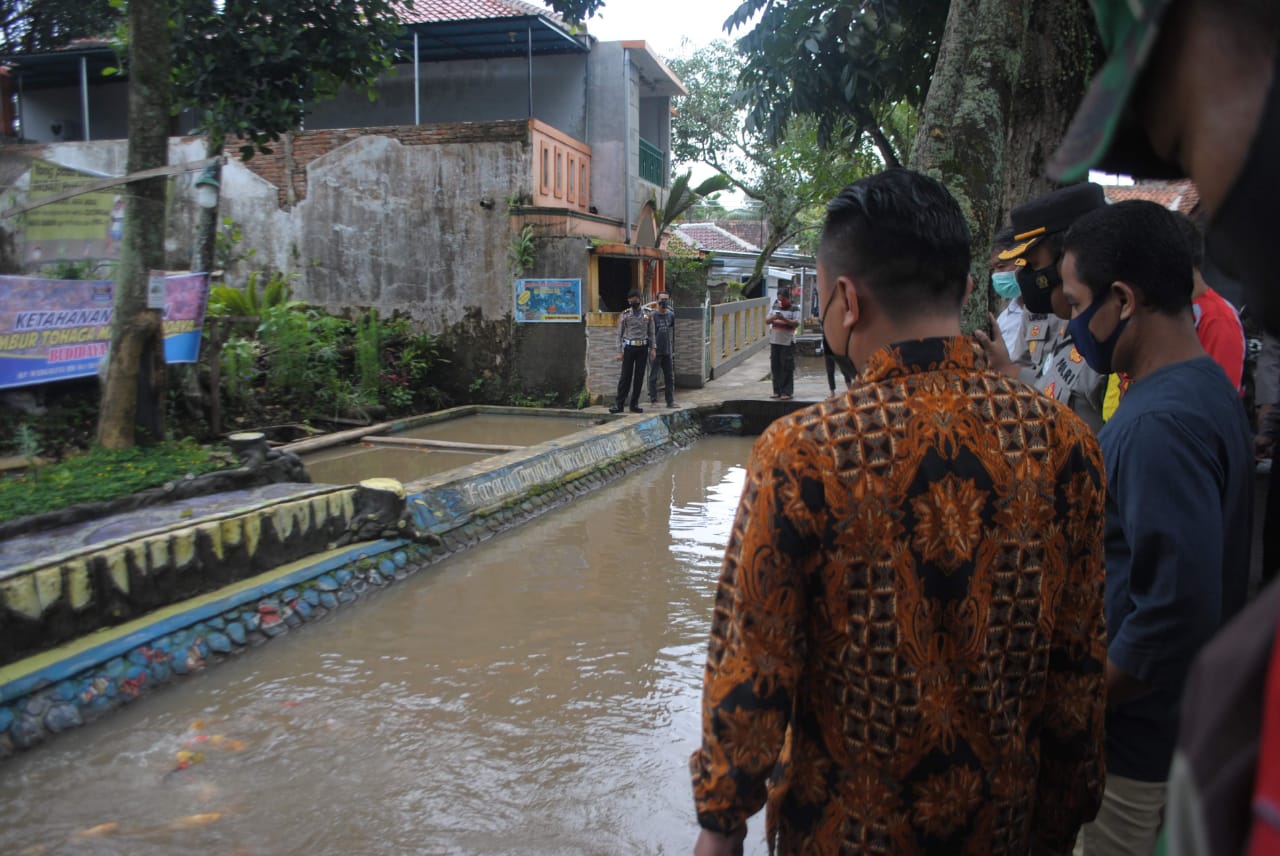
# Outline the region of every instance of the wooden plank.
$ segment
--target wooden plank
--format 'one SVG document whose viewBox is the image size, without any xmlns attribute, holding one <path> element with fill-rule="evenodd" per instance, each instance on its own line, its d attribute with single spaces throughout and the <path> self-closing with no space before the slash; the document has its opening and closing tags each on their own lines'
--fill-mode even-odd
<svg viewBox="0 0 1280 856">
<path fill-rule="evenodd" d="M 129 175 L 102 179 L 86 183 L 51 196 L 32 201 L 0 212 L 0 217 L 11 217 L 50 204 L 88 193 L 120 185 L 148 179 L 162 177 L 199 170 L 219 162 L 221 158 L 215 157 L 200 161 L 185 162 L 146 170 Z"/>
<path fill-rule="evenodd" d="M 499 453 L 521 450 L 527 447 L 518 445 L 488 444 L 482 444 L 396 436 L 365 436 L 363 442 L 379 445 L 385 445 L 415 447 L 427 449 L 433 448 L 442 450 Z"/>
</svg>

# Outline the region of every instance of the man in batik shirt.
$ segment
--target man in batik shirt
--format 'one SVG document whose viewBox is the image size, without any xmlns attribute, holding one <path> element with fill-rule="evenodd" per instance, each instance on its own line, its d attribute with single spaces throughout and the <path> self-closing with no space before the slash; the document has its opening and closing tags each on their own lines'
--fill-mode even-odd
<svg viewBox="0 0 1280 856">
<path fill-rule="evenodd" d="M 961 334 L 960 308 L 969 290 L 970 235 L 958 205 L 940 184 L 916 173 L 896 169 L 853 183 L 830 204 L 817 262 L 823 330 L 836 358 L 863 369 L 847 392 L 773 422 L 755 446 L 718 587 L 704 684 L 702 746 L 690 759 L 702 854 L 731 853 L 742 843 L 747 819 L 767 803 L 768 836 L 780 854 L 982 854 L 1068 853 L 1081 825 L 1095 815 L 1102 790 L 1105 638 L 1103 615 L 1103 472 L 1097 443 L 1082 421 L 1060 403 L 988 367 L 981 346 Z"/>
</svg>

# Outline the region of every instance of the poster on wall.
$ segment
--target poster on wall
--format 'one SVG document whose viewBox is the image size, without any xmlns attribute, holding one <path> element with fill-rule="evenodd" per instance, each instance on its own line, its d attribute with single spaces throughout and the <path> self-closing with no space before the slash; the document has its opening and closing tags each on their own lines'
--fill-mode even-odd
<svg viewBox="0 0 1280 856">
<path fill-rule="evenodd" d="M 22 229 L 26 261 L 33 264 L 67 261 L 114 259 L 118 257 L 123 230 L 124 201 L 118 187 L 76 196 L 33 209 L 24 215 Z M 76 170 L 37 157 L 30 164 L 28 200 L 34 202 L 107 176 Z"/>
<path fill-rule="evenodd" d="M 59 280 L 0 275 L 0 389 L 94 376 L 110 345 L 114 283 L 109 281 Z M 208 274 L 201 273 L 166 275 L 164 283 L 163 329 L 166 361 L 171 364 L 197 361 L 208 296 Z"/>
<path fill-rule="evenodd" d="M 581 279 L 520 279 L 515 281 L 514 294 L 515 318 L 518 323 L 579 322 L 582 317 Z"/>
</svg>

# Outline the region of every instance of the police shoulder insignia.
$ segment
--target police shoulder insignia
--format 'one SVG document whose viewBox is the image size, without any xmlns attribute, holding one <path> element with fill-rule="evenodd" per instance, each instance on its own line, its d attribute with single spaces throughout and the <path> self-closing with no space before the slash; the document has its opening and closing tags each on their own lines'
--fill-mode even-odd
<svg viewBox="0 0 1280 856">
<path fill-rule="evenodd" d="M 1079 363 L 1083 362 L 1083 357 L 1079 352 L 1076 347 L 1073 346 L 1069 355 L 1070 360 L 1075 363 Z"/>
<path fill-rule="evenodd" d="M 1048 397 L 1053 398 L 1055 397 L 1056 387 L 1056 381 L 1051 382 L 1045 390 L 1045 393 Z"/>
<path fill-rule="evenodd" d="M 1037 324 L 1030 329 L 1028 336 L 1032 338 L 1039 337 L 1041 334 L 1041 326 Z"/>
</svg>

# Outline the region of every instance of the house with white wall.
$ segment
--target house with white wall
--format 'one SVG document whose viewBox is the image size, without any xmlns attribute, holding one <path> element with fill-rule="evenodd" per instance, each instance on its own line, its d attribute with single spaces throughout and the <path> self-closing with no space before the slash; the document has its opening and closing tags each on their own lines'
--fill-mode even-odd
<svg viewBox="0 0 1280 856">
<path fill-rule="evenodd" d="M 294 297 L 334 311 L 368 307 L 409 316 L 426 329 L 458 341 L 470 361 L 457 370 L 521 376 L 531 391 L 607 394 L 616 383 L 612 328 L 631 288 L 654 293 L 662 284 L 664 254 L 655 238 L 654 210 L 662 207 L 669 184 L 670 118 L 674 100 L 687 92 L 681 82 L 645 42 L 600 42 L 543 9 L 517 0 L 418 0 L 405 15 L 399 63 L 377 83 L 377 100 L 354 90 L 315 108 L 298 131 L 287 136 L 268 154 L 241 161 L 233 140 L 223 169 L 219 214 L 238 223 L 257 264 L 294 275 Z M 94 175 L 124 174 L 128 78 L 101 74 L 117 60 L 108 47 L 90 42 L 47 54 L 0 57 L 4 73 L 0 188 L 14 205 L 25 201 L 31 162 L 37 158 Z M 559 323 L 522 323 L 513 312 L 514 279 L 581 280 L 579 320 Z M 194 236 L 193 173 L 171 179 L 170 267 L 186 268 Z M 203 153 L 190 116 L 176 118 L 170 162 L 199 160 Z M 19 217 L 0 222 L 11 241 L 10 269 L 31 264 Z M 525 269 L 512 270 L 512 246 L 526 235 L 534 240 Z"/>
</svg>

